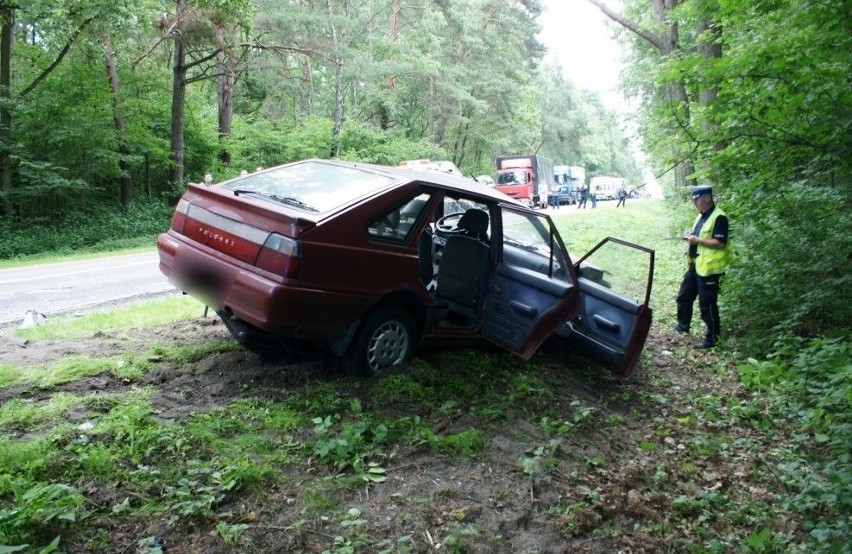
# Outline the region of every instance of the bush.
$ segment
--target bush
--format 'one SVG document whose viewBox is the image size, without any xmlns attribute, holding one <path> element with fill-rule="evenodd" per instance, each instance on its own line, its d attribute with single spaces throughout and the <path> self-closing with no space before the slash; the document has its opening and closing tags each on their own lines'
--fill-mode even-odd
<svg viewBox="0 0 852 554">
<path fill-rule="evenodd" d="M 149 200 L 145 202 L 136 202 L 127 211 L 111 205 L 100 205 L 84 212 L 80 211 L 70 212 L 58 217 L 29 217 L 7 218 L 0 220 L 0 234 L 5 238 L 0 244 L 0 259 L 12 259 L 44 254 L 66 254 L 83 250 L 91 252 L 103 252 L 145 244 L 153 245 L 155 236 L 168 228 L 174 207 L 158 200 Z"/>
<path fill-rule="evenodd" d="M 732 221 L 731 234 L 735 255 L 725 286 L 723 299 L 731 324 L 737 326 L 735 333 L 748 338 L 754 354 L 768 351 L 776 337 L 791 333 L 805 337 L 814 337 L 847 328 L 852 315 L 852 275 L 847 268 L 852 255 L 852 229 L 845 196 L 837 189 L 802 183 L 733 190 L 725 205 Z"/>
</svg>

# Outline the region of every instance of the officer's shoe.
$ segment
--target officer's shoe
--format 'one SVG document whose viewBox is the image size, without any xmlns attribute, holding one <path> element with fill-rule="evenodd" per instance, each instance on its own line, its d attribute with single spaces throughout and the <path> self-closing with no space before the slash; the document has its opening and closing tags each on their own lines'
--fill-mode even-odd
<svg viewBox="0 0 852 554">
<path fill-rule="evenodd" d="M 679 334 L 688 334 L 689 332 L 689 327 L 683 325 L 679 323 L 674 327 L 674 331 Z"/>
<path fill-rule="evenodd" d="M 704 350 L 714 348 L 715 344 L 716 343 L 708 341 L 706 339 L 696 344 L 695 343 L 694 348 L 698 350 Z"/>
</svg>

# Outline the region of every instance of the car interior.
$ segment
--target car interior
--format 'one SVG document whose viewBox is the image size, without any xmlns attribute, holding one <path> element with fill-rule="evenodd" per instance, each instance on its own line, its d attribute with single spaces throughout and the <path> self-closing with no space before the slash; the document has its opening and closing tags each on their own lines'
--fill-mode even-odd
<svg viewBox="0 0 852 554">
<path fill-rule="evenodd" d="M 445 320 L 447 324 L 472 325 L 476 323 L 485 287 L 490 248 L 487 242 L 488 213 L 478 208 L 466 210 L 459 220 L 456 233 L 446 238 L 437 272 L 437 286 L 435 292 L 436 299 L 446 304 L 448 311 Z"/>
</svg>

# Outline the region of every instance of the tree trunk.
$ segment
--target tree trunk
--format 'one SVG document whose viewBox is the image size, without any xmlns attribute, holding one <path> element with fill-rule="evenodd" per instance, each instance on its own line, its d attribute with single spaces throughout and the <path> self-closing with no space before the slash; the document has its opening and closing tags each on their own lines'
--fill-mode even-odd
<svg viewBox="0 0 852 554">
<path fill-rule="evenodd" d="M 299 96 L 299 111 L 297 115 L 305 119 L 310 115 L 313 102 L 312 65 L 310 57 L 305 55 L 301 57 L 300 65 L 302 77 L 300 83 L 301 93 Z"/>
<path fill-rule="evenodd" d="M 181 32 L 176 32 L 174 36 L 173 81 L 173 90 L 171 116 L 171 141 L 172 159 L 171 182 L 176 187 L 182 184 L 184 176 L 185 139 L 184 135 L 185 123 L 185 102 L 187 69 L 185 65 L 185 50 Z M 176 0 L 176 15 L 179 21 L 184 17 L 186 9 L 186 0 Z"/>
<path fill-rule="evenodd" d="M 340 136 L 342 131 L 345 103 L 344 92 L 344 88 L 342 80 L 342 73 L 343 61 L 340 52 L 340 47 L 336 28 L 333 22 L 331 24 L 332 46 L 334 51 L 335 81 L 335 106 L 333 130 L 331 145 L 330 157 L 335 158 L 339 158 L 340 148 Z M 333 17 L 331 0 L 327 0 L 327 6 L 330 21 Z"/>
<path fill-rule="evenodd" d="M 232 133 L 233 105 L 233 89 L 235 78 L 235 62 L 232 54 L 225 41 L 225 31 L 223 26 L 218 22 L 215 26 L 215 39 L 218 49 L 217 60 L 218 110 L 218 133 L 220 144 L 219 159 L 224 165 L 229 166 L 231 162 L 231 155 L 228 145 L 228 141 Z"/>
<path fill-rule="evenodd" d="M 699 30 L 703 38 L 699 44 L 699 51 L 703 57 L 710 59 L 720 59 L 722 56 L 721 33 L 720 27 L 709 19 L 702 19 Z M 702 106 L 708 106 L 714 102 L 718 93 L 718 88 L 715 84 L 705 83 L 699 91 L 699 104 Z M 710 120 L 704 119 L 703 124 L 703 130 L 709 133 L 711 124 Z M 717 151 L 724 149 L 725 144 L 721 142 L 717 142 L 713 147 Z"/>
<path fill-rule="evenodd" d="M 10 85 L 11 79 L 11 70 L 10 65 L 13 36 L 14 10 L 9 7 L 1 7 L 0 12 L 0 19 L 2 19 L 0 31 L 0 215 L 5 215 L 11 213 L 11 205 L 6 199 L 6 195 L 11 191 L 12 185 L 11 146 L 12 133 L 11 93 Z"/>
<path fill-rule="evenodd" d="M 129 142 L 127 138 L 126 127 L 121 98 L 121 86 L 118 74 L 116 57 L 108 33 L 103 33 L 100 38 L 104 49 L 106 70 L 113 97 L 114 123 L 119 144 L 119 168 L 121 172 L 120 185 L 120 204 L 125 208 L 129 207 L 133 200 L 133 182 L 130 174 L 131 168 L 128 160 L 130 153 Z"/>
</svg>

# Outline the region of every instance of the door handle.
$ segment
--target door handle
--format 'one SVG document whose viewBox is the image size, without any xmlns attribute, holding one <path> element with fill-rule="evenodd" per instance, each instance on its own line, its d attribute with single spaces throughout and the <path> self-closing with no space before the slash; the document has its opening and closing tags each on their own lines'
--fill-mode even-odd
<svg viewBox="0 0 852 554">
<path fill-rule="evenodd" d="M 510 302 L 510 306 L 513 310 L 522 314 L 529 317 L 535 317 L 539 311 L 537 309 L 531 306 L 512 300 Z"/>
<path fill-rule="evenodd" d="M 620 326 L 618 323 L 605 318 L 597 314 L 593 315 L 593 319 L 597 325 L 606 329 L 610 331 L 617 332 L 620 330 Z"/>
</svg>

